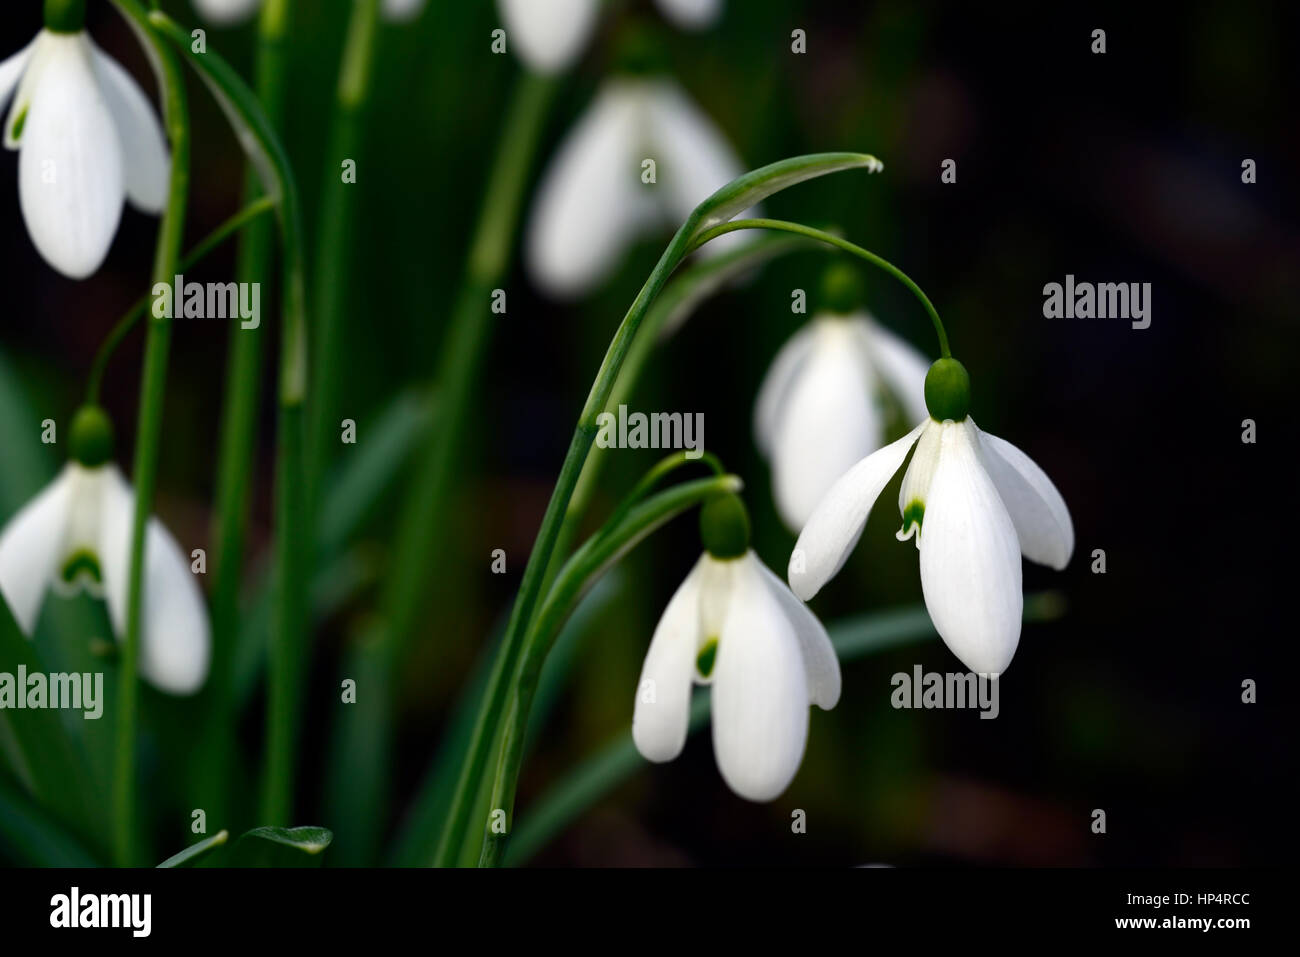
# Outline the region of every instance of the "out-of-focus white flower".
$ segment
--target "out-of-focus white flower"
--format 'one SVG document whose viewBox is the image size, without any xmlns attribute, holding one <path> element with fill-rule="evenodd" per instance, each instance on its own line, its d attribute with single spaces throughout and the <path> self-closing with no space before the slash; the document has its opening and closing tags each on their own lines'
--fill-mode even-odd
<svg viewBox="0 0 1300 957">
<path fill-rule="evenodd" d="M 599 12 L 600 0 L 498 0 L 498 7 L 506 29 L 507 43 L 531 71 L 546 74 L 556 73 L 568 68 L 579 55 L 593 29 Z M 704 28 L 715 22 L 722 9 L 722 0 L 657 0 L 660 10 L 680 28 L 694 30 Z"/>
<path fill-rule="evenodd" d="M 542 177 L 525 238 L 527 263 L 533 280 L 550 295 L 576 297 L 600 283 L 635 239 L 658 230 L 675 228 L 707 197 L 742 173 L 742 165 L 721 132 L 672 79 L 667 78 L 619 76 L 606 82 L 576 126 L 570 131 Z M 704 247 L 713 253 L 743 237 L 726 235 Z M 644 182 L 645 160 L 654 160 L 654 182 Z"/>
<path fill-rule="evenodd" d="M 713 741 L 716 759 L 723 778 L 736 794 L 753 801 L 773 800 L 787 788 L 801 763 L 808 732 L 810 703 L 829 711 L 838 702 L 842 681 L 835 651 L 821 623 L 747 547 L 747 523 L 743 535 L 724 550 L 710 545 L 669 602 L 657 626 L 642 669 L 634 708 L 633 737 L 640 754 L 653 762 L 669 762 L 681 752 L 687 735 L 693 684 L 711 685 Z"/>
<path fill-rule="evenodd" d="M 756 403 L 754 429 L 758 447 L 772 465 L 774 498 L 781 518 L 793 530 L 801 529 L 831 485 L 855 463 L 882 446 L 890 405 L 896 406 L 908 422 L 925 417 L 924 380 L 930 362 L 913 347 L 875 322 L 866 312 L 847 314 L 819 313 L 779 350 L 762 383 Z"/>
<path fill-rule="evenodd" d="M 4 147 L 19 152 L 19 194 L 21 211 L 35 247 L 50 265 L 70 278 L 83 279 L 96 271 L 104 260 L 117 229 L 125 198 L 143 212 L 158 214 L 164 207 L 171 164 L 161 124 L 147 96 L 116 61 L 96 47 L 84 31 L 60 32 L 44 28 L 26 48 L 0 63 L 0 110 L 13 97 L 4 128 Z"/>
<path fill-rule="evenodd" d="M 924 599 L 936 629 L 953 653 L 973 672 L 996 675 L 1006 670 L 1018 645 L 1023 607 L 1021 557 L 1060 570 L 1068 564 L 1075 543 L 1070 513 L 1060 493 L 1039 466 L 1013 444 L 978 429 L 968 414 L 968 378 L 956 360 L 940 359 L 927 376 L 926 397 L 932 414 L 909 434 L 863 459 L 833 484 L 804 527 L 790 559 L 789 580 L 794 593 L 807 602 L 839 571 L 859 539 L 874 501 L 916 445 L 900 490 L 901 540 L 916 536 Z M 949 373 L 959 368 L 964 398 L 937 401 L 931 387 L 937 370 Z"/>
<path fill-rule="evenodd" d="M 234 25 L 248 20 L 261 5 L 262 0 L 192 0 L 197 11 L 207 21 L 220 26 Z M 403 22 L 411 20 L 418 16 L 425 4 L 425 0 L 382 0 L 381 11 L 385 19 L 394 22 Z"/>
<path fill-rule="evenodd" d="M 83 589 L 106 601 L 112 626 L 120 642 L 126 630 L 134 493 L 116 465 L 100 458 L 108 454 L 109 444 L 101 442 L 94 453 L 68 463 L 54 481 L 14 515 L 0 533 L 0 590 L 24 633 L 32 635 L 47 591 L 69 596 Z M 155 517 L 149 519 L 146 528 L 142 626 L 139 664 L 140 674 L 160 690 L 173 694 L 190 694 L 200 689 L 208 673 L 211 641 L 207 610 L 188 561 L 176 541 Z M 74 445 L 87 446 L 75 437 L 87 418 L 84 411 L 74 423 Z M 102 429 L 106 419 L 93 425 Z"/>
</svg>

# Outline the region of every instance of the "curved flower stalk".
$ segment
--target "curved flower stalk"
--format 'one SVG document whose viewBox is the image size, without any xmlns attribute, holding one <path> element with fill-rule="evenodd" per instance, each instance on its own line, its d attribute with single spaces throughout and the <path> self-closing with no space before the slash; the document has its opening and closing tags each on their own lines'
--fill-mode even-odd
<svg viewBox="0 0 1300 957">
<path fill-rule="evenodd" d="M 229 26 L 248 21 L 261 5 L 264 0 L 192 0 L 198 13 L 209 22 L 221 26 Z M 419 16 L 425 5 L 426 0 L 382 0 L 381 11 L 385 19 L 393 23 L 409 22 Z"/>
<path fill-rule="evenodd" d="M 854 463 L 881 447 L 893 410 L 900 408 L 908 422 L 926 416 L 923 392 L 929 360 L 904 340 L 882 327 L 861 307 L 855 274 L 850 267 L 838 266 L 828 272 L 823 293 L 823 310 L 781 347 L 761 384 L 755 408 L 754 433 L 759 449 L 772 465 L 775 503 L 782 519 L 794 532 L 803 527 L 826 492 Z"/>
<path fill-rule="evenodd" d="M 807 741 L 810 703 L 828 711 L 838 702 L 841 686 L 839 663 L 823 625 L 750 550 L 748 518 L 738 496 L 728 495 L 712 499 L 701 509 L 701 530 L 705 551 L 667 606 L 652 638 L 638 685 L 631 733 L 639 751 L 648 761 L 669 762 L 680 753 L 688 733 L 692 684 L 710 685 L 713 698 L 713 743 L 719 770 L 730 789 L 751 801 L 771 801 L 785 791 L 798 769 Z"/>
<path fill-rule="evenodd" d="M 590 107 L 567 136 L 542 177 L 525 237 L 527 266 L 534 281 L 550 295 L 563 298 L 578 297 L 602 282 L 634 239 L 662 230 L 687 217 L 708 195 L 739 176 L 742 165 L 723 134 L 673 79 L 663 76 L 620 75 L 607 81 Z M 655 182 L 643 181 L 643 161 L 655 161 Z M 714 244 L 710 251 L 720 251 L 726 244 Z"/>
<path fill-rule="evenodd" d="M 559 73 L 568 68 L 578 56 L 590 35 L 598 17 L 600 0 L 498 0 L 498 9 L 506 28 L 508 41 L 529 70 L 543 74 Z M 722 9 L 722 0 L 657 0 L 660 11 L 679 27 L 691 30 L 703 29 L 715 22 Z M 223 0 L 231 3 L 247 3 L 251 0 Z M 204 0 L 209 4 L 222 0 Z"/>
<path fill-rule="evenodd" d="M 72 459 L 52 482 L 10 520 L 0 533 L 0 588 L 22 630 L 31 637 L 45 596 L 51 588 L 59 595 L 72 596 L 83 590 L 105 600 L 114 631 L 120 643 L 125 635 L 135 493 L 111 458 L 111 427 L 102 409 L 90 405 L 80 409 L 72 425 Z M 210 655 L 210 624 L 200 589 L 176 540 L 156 518 L 149 518 L 147 527 L 144 564 L 144 603 L 139 664 L 140 674 L 159 690 L 186 696 L 200 689 L 207 675 Z"/>
<path fill-rule="evenodd" d="M 171 163 L 161 123 L 148 97 L 119 63 L 96 46 L 84 29 L 84 2 L 47 3 L 45 27 L 27 47 L 0 63 L 0 110 L 12 99 L 4 127 L 4 147 L 19 152 L 19 199 L 27 230 L 41 256 L 55 269 L 70 278 L 83 279 L 94 273 L 104 260 L 118 227 L 125 199 L 142 212 L 158 215 L 165 204 Z"/>
<path fill-rule="evenodd" d="M 803 529 L 790 560 L 789 579 L 793 591 L 806 602 L 842 567 L 860 536 L 875 500 L 915 446 L 900 492 L 901 542 L 915 535 L 925 602 L 937 631 L 956 656 L 973 672 L 996 675 L 1007 669 L 1019 641 L 1023 601 L 1020 556 L 1061 571 L 1068 563 L 1075 545 L 1072 521 L 1062 496 L 1039 466 L 1013 444 L 980 430 L 969 416 L 969 377 L 959 362 L 948 357 L 935 363 L 926 377 L 926 401 L 931 414 L 912 432 L 860 461 L 832 486 Z"/>
</svg>

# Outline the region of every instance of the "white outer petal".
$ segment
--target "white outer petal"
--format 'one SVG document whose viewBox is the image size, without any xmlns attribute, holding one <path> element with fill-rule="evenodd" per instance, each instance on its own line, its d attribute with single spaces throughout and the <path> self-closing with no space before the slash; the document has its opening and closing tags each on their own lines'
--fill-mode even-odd
<svg viewBox="0 0 1300 957">
<path fill-rule="evenodd" d="M 764 376 L 759 388 L 755 406 L 754 427 L 755 442 L 763 456 L 770 459 L 775 444 L 777 428 L 781 413 L 786 404 L 790 389 L 812 348 L 814 340 L 812 324 L 806 324 L 781 346 Z"/>
<path fill-rule="evenodd" d="M 9 99 L 13 94 L 29 63 L 37 39 L 33 39 L 26 47 L 10 56 L 0 63 L 0 112 L 2 112 Z"/>
<path fill-rule="evenodd" d="M 699 108 L 674 80 L 660 78 L 646 82 L 649 132 L 647 136 L 650 152 L 645 155 L 656 160 L 656 185 L 649 187 L 659 195 L 674 229 L 704 200 L 743 172 L 739 158 L 713 120 Z M 705 250 L 721 250 L 726 244 L 717 240 L 709 242 Z M 743 242 L 743 236 L 721 237 Z"/>
<path fill-rule="evenodd" d="M 209 22 L 222 26 L 236 24 L 250 18 L 260 4 L 262 0 L 193 0 L 194 6 L 202 17 Z"/>
<path fill-rule="evenodd" d="M 598 0 L 498 0 L 499 11 L 505 24 L 507 46 L 515 52 L 529 69 L 539 73 L 555 73 L 567 68 L 578 56 L 594 25 L 598 11 Z"/>
<path fill-rule="evenodd" d="M 24 219 L 36 248 L 53 267 L 71 278 L 86 278 L 99 267 L 107 253 L 119 221 L 124 199 L 122 156 L 119 137 L 93 68 L 91 47 L 84 34 L 68 35 L 44 35 L 41 46 L 51 48 L 50 58 L 35 89 L 22 133 L 19 161 L 19 195 Z"/>
<path fill-rule="evenodd" d="M 924 381 L 931 364 L 930 360 L 910 344 L 870 318 L 865 318 L 863 322 L 864 342 L 873 366 L 901 406 L 908 420 L 915 421 L 927 418 L 929 414 L 924 399 Z"/>
<path fill-rule="evenodd" d="M 48 63 L 59 44 L 49 42 L 52 35 L 47 30 L 41 30 L 23 53 L 26 55 L 26 63 L 23 69 L 6 118 L 4 132 L 4 147 L 12 151 L 18 148 L 19 142 L 13 135 L 17 120 L 30 106 L 31 100 Z"/>
<path fill-rule="evenodd" d="M 20 628 L 30 637 L 35 627 L 42 602 L 56 572 L 68 518 L 72 484 L 71 466 L 66 468 L 33 499 L 21 508 L 0 532 L 0 589 Z"/>
<path fill-rule="evenodd" d="M 156 214 L 161 212 L 166 202 L 170 170 L 170 158 L 161 122 L 148 97 L 126 70 L 111 57 L 95 47 L 94 61 L 102 92 L 115 122 L 123 151 L 125 191 L 128 199 L 141 211 Z"/>
<path fill-rule="evenodd" d="M 160 690 L 175 695 L 191 694 L 201 687 L 208 673 L 211 650 L 210 623 L 202 595 L 185 554 L 175 540 L 156 518 L 150 518 L 146 527 L 144 586 L 139 674 Z M 100 556 L 105 595 L 115 633 L 120 642 L 125 634 L 134 493 L 116 466 L 105 466 L 110 470 L 103 485 Z"/>
<path fill-rule="evenodd" d="M 819 504 L 801 533 L 791 557 L 788 575 L 792 592 L 804 601 L 809 601 L 842 566 L 859 538 L 875 501 L 901 465 L 911 447 L 926 426 L 928 419 L 905 436 L 868 456 L 839 478 Z"/>
<path fill-rule="evenodd" d="M 648 186 L 642 185 L 635 145 L 641 135 L 643 94 L 638 84 L 615 80 L 607 84 L 561 146 L 541 180 L 527 234 L 527 259 L 533 280 L 549 294 L 562 297 L 578 296 L 593 287 L 615 263 L 632 237 L 654 218 L 654 207 Z"/>
<path fill-rule="evenodd" d="M 808 693 L 811 702 L 824 710 L 835 708 L 841 694 L 842 680 L 837 654 L 822 623 L 790 590 L 787 584 L 755 557 L 754 561 L 765 583 L 774 594 L 794 629 L 799 642 L 808 683 Z"/>
<path fill-rule="evenodd" d="M 414 20 L 424 9 L 426 0 L 383 0 L 382 7 L 382 13 L 385 19 L 394 23 L 408 22 Z"/>
<path fill-rule="evenodd" d="M 1019 641 L 1023 604 L 1020 546 L 1012 521 L 980 459 L 976 426 L 968 420 L 943 424 L 938 461 L 930 486 L 920 536 L 920 571 L 925 602 L 939 635 L 969 670 L 984 674 L 1001 674 L 1010 663 Z"/>
<path fill-rule="evenodd" d="M 751 801 L 771 801 L 788 787 L 801 763 L 808 731 L 808 688 L 799 641 L 776 596 L 766 586 L 756 568 L 757 560 L 751 555 L 742 560 L 718 649 L 712 692 L 712 721 L 715 756 L 722 776 L 734 793 Z"/>
<path fill-rule="evenodd" d="M 883 425 L 872 394 L 871 374 L 851 326 L 838 319 L 815 320 L 813 348 L 790 385 L 784 407 L 779 414 L 772 459 L 774 497 L 783 522 L 794 531 L 802 528 L 836 480 L 881 445 Z"/>
<path fill-rule="evenodd" d="M 638 750 L 646 760 L 664 762 L 674 759 L 681 751 L 688 733 L 690 702 L 700 631 L 699 597 L 703 569 L 707 560 L 706 556 L 700 559 L 674 594 L 659 621 L 646 656 L 637 686 L 632 727 L 632 734 Z"/>
<path fill-rule="evenodd" d="M 723 5 L 722 0 L 657 0 L 658 5 L 663 13 L 680 28 L 691 30 L 707 28 L 718 19 Z"/>
<path fill-rule="evenodd" d="M 977 429 L 981 444 L 981 459 L 1010 515 L 1018 536 L 1022 553 L 1030 560 L 1062 571 L 1068 563 L 1074 546 L 1074 532 L 1070 515 L 1064 499 L 1043 470 L 1022 451 L 1008 441 Z"/>
</svg>

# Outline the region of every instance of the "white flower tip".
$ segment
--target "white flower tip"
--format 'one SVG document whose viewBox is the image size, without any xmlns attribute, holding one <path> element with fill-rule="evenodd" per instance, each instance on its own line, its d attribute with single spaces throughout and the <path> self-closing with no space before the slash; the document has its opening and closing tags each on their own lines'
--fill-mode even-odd
<svg viewBox="0 0 1300 957">
<path fill-rule="evenodd" d="M 808 602 L 818 593 L 823 585 L 824 581 L 810 574 L 807 569 L 807 559 L 804 550 L 797 545 L 791 555 L 787 572 L 787 579 L 791 590 L 801 601 Z"/>
</svg>

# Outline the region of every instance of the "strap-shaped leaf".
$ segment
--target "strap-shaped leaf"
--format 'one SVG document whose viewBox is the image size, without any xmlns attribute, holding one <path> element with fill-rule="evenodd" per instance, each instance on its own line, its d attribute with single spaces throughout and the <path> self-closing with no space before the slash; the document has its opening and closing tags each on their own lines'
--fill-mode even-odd
<svg viewBox="0 0 1300 957">
<path fill-rule="evenodd" d="M 231 866 L 282 867 L 312 867 L 320 865 L 323 853 L 333 840 L 333 833 L 326 828 L 311 826 L 289 828 L 265 826 L 253 829 L 241 835 L 233 850 Z"/>
</svg>

